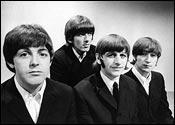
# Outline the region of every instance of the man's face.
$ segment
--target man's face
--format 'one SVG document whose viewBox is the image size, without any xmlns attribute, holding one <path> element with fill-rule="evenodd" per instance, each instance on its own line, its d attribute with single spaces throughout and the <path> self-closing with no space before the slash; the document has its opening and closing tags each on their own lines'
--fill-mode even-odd
<svg viewBox="0 0 175 125">
<path fill-rule="evenodd" d="M 74 36 L 73 40 L 72 44 L 73 42 L 73 46 L 76 51 L 80 54 L 84 53 L 85 52 L 89 51 L 90 47 L 90 44 L 92 40 L 92 34 L 88 33 L 82 33 L 84 34 L 76 35 Z"/>
<path fill-rule="evenodd" d="M 113 79 L 121 75 L 121 74 L 124 70 L 128 60 L 127 54 L 126 53 L 124 49 L 122 52 L 116 52 L 118 51 L 111 52 L 107 52 L 101 57 L 101 61 L 104 63 L 104 67 L 101 67 L 101 71 L 110 79 L 112 80 Z"/>
<path fill-rule="evenodd" d="M 139 55 L 136 57 L 136 61 L 135 66 L 138 71 L 143 75 L 145 73 L 150 73 L 155 67 L 158 60 L 158 58 L 156 54 L 154 53 L 144 53 L 143 55 Z"/>
<path fill-rule="evenodd" d="M 14 57 L 14 62 L 13 66 L 14 66 L 16 72 L 16 76 L 17 80 L 22 87 L 28 89 L 32 89 L 30 88 L 36 87 L 42 83 L 44 83 L 43 82 L 47 76 L 49 74 L 51 61 L 50 60 L 50 55 L 47 48 L 45 47 L 32 47 L 25 49 L 21 49 L 17 51 L 17 53 Z"/>
</svg>

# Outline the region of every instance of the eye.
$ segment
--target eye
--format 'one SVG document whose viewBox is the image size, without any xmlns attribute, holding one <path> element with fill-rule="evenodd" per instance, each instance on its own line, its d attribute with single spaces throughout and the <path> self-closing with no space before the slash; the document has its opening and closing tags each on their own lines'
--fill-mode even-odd
<svg viewBox="0 0 175 125">
<path fill-rule="evenodd" d="M 83 32 L 79 34 L 79 36 L 83 36 L 87 34 L 85 33 L 83 33 Z"/>
<path fill-rule="evenodd" d="M 125 54 L 120 54 L 121 59 L 122 58 L 126 58 L 128 56 Z"/>
<path fill-rule="evenodd" d="M 155 57 L 158 56 L 154 53 L 151 53 L 150 55 L 151 57 Z"/>
<path fill-rule="evenodd" d="M 46 57 L 48 56 L 48 53 L 43 52 L 39 54 L 41 55 L 39 56 Z"/>
<path fill-rule="evenodd" d="M 79 36 L 85 36 L 86 35 L 91 36 L 92 34 L 93 33 L 82 32 L 76 35 Z"/>
<path fill-rule="evenodd" d="M 28 57 L 29 55 L 29 53 L 27 52 L 23 52 L 18 55 L 21 57 Z"/>
<path fill-rule="evenodd" d="M 114 53 L 107 53 L 106 56 L 110 58 L 115 58 L 116 54 Z"/>
</svg>

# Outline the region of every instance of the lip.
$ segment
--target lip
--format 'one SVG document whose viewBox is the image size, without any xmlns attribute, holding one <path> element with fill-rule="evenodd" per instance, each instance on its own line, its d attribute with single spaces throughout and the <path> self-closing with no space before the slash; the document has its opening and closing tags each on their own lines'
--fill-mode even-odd
<svg viewBox="0 0 175 125">
<path fill-rule="evenodd" d="M 29 74 L 36 75 L 38 75 L 42 73 L 41 71 L 30 71 Z"/>
<path fill-rule="evenodd" d="M 83 45 L 83 47 L 89 47 L 90 45 L 91 44 L 87 44 Z"/>
<path fill-rule="evenodd" d="M 116 70 L 120 70 L 124 67 L 111 67 L 112 69 Z"/>
<path fill-rule="evenodd" d="M 142 66 L 147 67 L 149 68 L 153 66 L 144 64 L 144 65 Z"/>
</svg>

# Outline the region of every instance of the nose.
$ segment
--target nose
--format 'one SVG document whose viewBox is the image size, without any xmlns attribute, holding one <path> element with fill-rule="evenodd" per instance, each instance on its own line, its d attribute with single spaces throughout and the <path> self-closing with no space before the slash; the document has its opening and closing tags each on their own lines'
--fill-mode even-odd
<svg viewBox="0 0 175 125">
<path fill-rule="evenodd" d="M 30 68 L 35 67 L 39 65 L 39 60 L 37 56 L 38 55 L 35 55 L 31 56 L 30 67 L 32 67 Z"/>
<path fill-rule="evenodd" d="M 120 57 L 118 56 L 117 55 L 114 59 L 114 63 L 118 66 L 120 65 Z"/>
<path fill-rule="evenodd" d="M 147 62 L 151 62 L 151 56 L 152 55 L 148 54 L 147 53 L 145 61 Z"/>
<path fill-rule="evenodd" d="M 90 37 L 91 35 L 87 33 L 84 35 L 84 40 L 87 44 L 90 40 L 91 41 L 92 38 Z"/>
</svg>

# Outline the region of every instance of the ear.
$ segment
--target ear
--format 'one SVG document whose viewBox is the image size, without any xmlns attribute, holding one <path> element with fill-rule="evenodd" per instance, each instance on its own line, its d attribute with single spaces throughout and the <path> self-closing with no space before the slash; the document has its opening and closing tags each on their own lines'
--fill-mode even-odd
<svg viewBox="0 0 175 125">
<path fill-rule="evenodd" d="M 72 44 L 72 41 L 68 40 L 68 43 L 71 44 Z"/>
<path fill-rule="evenodd" d="M 11 68 L 13 68 L 11 69 L 15 68 L 14 64 L 8 63 L 7 61 L 7 65 Z"/>
<path fill-rule="evenodd" d="M 100 57 L 99 53 L 97 53 L 95 54 L 96 58 L 96 62 L 101 65 L 101 60 L 100 62 L 101 57 Z"/>
<path fill-rule="evenodd" d="M 157 66 L 158 60 L 158 58 L 155 65 L 156 66 Z"/>
</svg>

